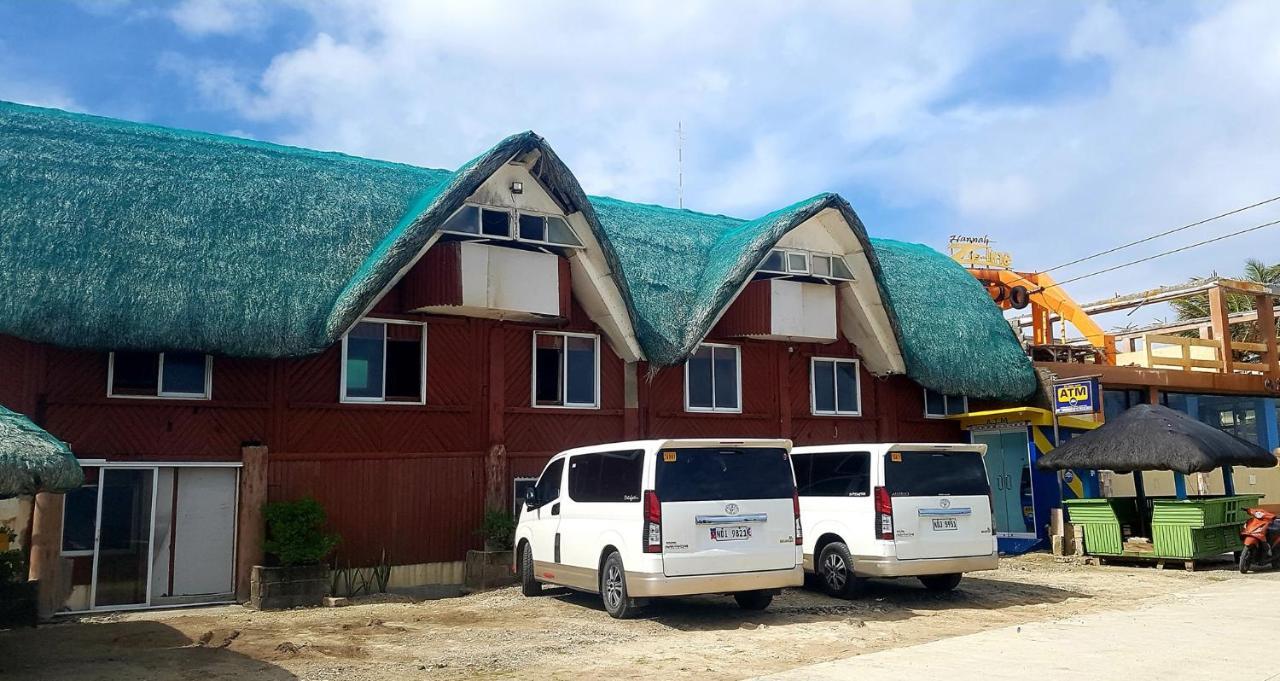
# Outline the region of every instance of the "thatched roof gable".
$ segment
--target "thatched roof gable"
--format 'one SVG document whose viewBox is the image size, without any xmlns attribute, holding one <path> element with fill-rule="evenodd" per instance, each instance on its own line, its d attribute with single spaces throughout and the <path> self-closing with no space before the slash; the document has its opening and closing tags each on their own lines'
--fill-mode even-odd
<svg viewBox="0 0 1280 681">
<path fill-rule="evenodd" d="M 436 170 L 0 102 L 0 287 L 11 293 L 0 299 L 0 332 L 40 342 L 92 349 L 189 350 L 232 356 L 269 357 L 306 355 L 328 348 L 415 262 L 444 219 L 504 163 L 521 158 L 567 213 L 582 212 L 614 274 L 645 356 L 656 366 L 678 365 L 692 352 L 770 248 L 791 229 L 827 209 L 839 211 L 864 249 L 904 356 L 908 374 L 927 387 L 954 394 L 1016 398 L 1032 392 L 1034 375 L 999 313 L 975 280 L 934 251 L 869 241 L 861 223 L 843 198 L 825 193 L 751 221 L 584 195 L 575 177 L 541 138 L 530 132 L 513 135 L 456 171 Z M 928 273 L 938 295 L 921 296 L 911 273 Z M 944 341 L 937 333 L 940 325 L 957 331 Z"/>
</svg>

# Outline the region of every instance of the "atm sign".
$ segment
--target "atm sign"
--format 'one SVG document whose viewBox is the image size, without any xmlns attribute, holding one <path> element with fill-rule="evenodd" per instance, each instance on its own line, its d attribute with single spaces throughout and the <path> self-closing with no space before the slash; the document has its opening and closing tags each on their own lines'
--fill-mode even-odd
<svg viewBox="0 0 1280 681">
<path fill-rule="evenodd" d="M 1093 413 L 1097 411 L 1099 385 L 1097 379 L 1082 379 L 1053 385 L 1054 397 L 1054 409 L 1057 414 Z"/>
</svg>

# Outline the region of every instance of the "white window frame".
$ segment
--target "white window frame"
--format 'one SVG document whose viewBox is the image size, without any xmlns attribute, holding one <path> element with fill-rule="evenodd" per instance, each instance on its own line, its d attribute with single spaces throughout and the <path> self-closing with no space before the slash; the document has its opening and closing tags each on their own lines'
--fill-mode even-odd
<svg viewBox="0 0 1280 681">
<path fill-rule="evenodd" d="M 814 278 L 832 282 L 844 282 L 853 281 L 853 279 L 836 275 L 834 264 L 830 266 L 831 272 L 825 275 L 813 273 L 812 258 L 816 256 L 826 257 L 832 260 L 840 260 L 848 271 L 853 271 L 842 254 L 835 253 L 819 252 L 800 249 L 779 247 L 770 249 L 770 252 L 777 251 L 782 254 L 783 262 L 781 270 L 758 268 L 758 272 L 778 275 L 784 277 L 799 277 Z M 806 258 L 806 271 L 790 270 L 790 255 L 801 255 Z"/>
<path fill-rule="evenodd" d="M 700 343 L 694 351 L 704 348 L 729 348 L 734 350 L 735 356 L 737 404 L 737 408 L 721 407 L 715 406 L 715 377 L 714 352 L 712 359 L 711 387 L 712 407 L 695 407 L 690 405 L 689 376 L 689 362 L 686 358 L 684 374 L 684 406 L 686 412 L 701 413 L 743 413 L 742 368 L 742 356 L 741 347 L 737 345 L 716 343 Z"/>
<path fill-rule="evenodd" d="M 601 392 L 600 351 L 600 337 L 596 334 L 552 331 L 534 331 L 532 339 L 530 405 L 536 408 L 549 409 L 599 409 Z M 571 337 L 592 339 L 594 343 L 594 398 L 592 403 L 568 403 L 568 341 Z M 561 390 L 561 404 L 537 404 L 537 365 L 536 358 L 538 346 L 537 341 L 539 335 L 548 336 L 559 336 L 565 339 L 560 370 Z"/>
<path fill-rule="evenodd" d="M 360 319 L 343 334 L 340 364 L 339 402 L 347 404 L 426 405 L 427 355 L 427 322 L 369 317 Z M 422 327 L 421 335 L 420 392 L 419 400 L 411 402 L 396 400 L 387 401 L 385 394 L 387 350 L 386 349 L 387 337 L 384 330 L 384 340 L 382 378 L 382 398 L 366 397 L 348 397 L 347 390 L 348 337 L 350 332 L 357 325 L 364 322 L 386 324 L 414 325 Z"/>
<path fill-rule="evenodd" d="M 810 261 L 811 253 L 807 251 L 791 250 L 786 252 L 785 266 L 788 274 L 792 274 L 811 275 L 811 270 Z M 804 270 L 792 269 L 791 259 L 794 255 L 804 258 Z"/>
<path fill-rule="evenodd" d="M 200 393 L 168 392 L 163 391 L 164 361 L 165 352 L 158 352 L 156 394 L 152 395 L 115 394 L 114 389 L 114 369 L 115 351 L 110 351 L 109 356 L 107 382 L 107 397 L 115 399 L 155 399 L 178 400 L 211 400 L 212 394 L 212 379 L 213 357 L 209 354 L 205 354 L 204 392 Z"/>
<path fill-rule="evenodd" d="M 813 356 L 810 362 L 810 379 L 811 415 L 818 416 L 862 416 L 860 360 L 852 358 L 824 357 Z M 815 368 L 818 361 L 831 362 L 838 364 L 852 364 L 854 368 L 856 410 L 840 410 L 838 403 L 838 388 L 836 384 L 836 378 L 837 374 L 833 373 L 833 405 L 836 407 L 832 410 L 818 410 L 816 402 L 816 375 Z"/>
<path fill-rule="evenodd" d="M 947 414 L 949 406 L 949 402 L 954 399 L 960 399 L 964 402 L 960 414 L 969 412 L 968 399 L 966 395 L 955 396 L 943 394 L 938 391 L 932 391 L 941 395 L 944 400 L 944 414 L 930 413 L 928 403 L 928 388 L 922 388 L 922 394 L 924 402 L 924 417 L 930 419 L 945 419 L 955 415 Z"/>
<path fill-rule="evenodd" d="M 573 249 L 585 249 L 586 247 L 565 215 L 549 213 L 534 210 L 514 209 L 468 202 L 455 211 L 441 223 L 443 225 L 453 218 L 456 214 L 468 208 L 473 208 L 495 212 L 503 212 L 507 213 L 510 229 L 507 237 L 483 233 L 483 219 L 478 227 L 479 231 L 475 233 L 441 229 L 442 233 L 461 236 L 476 240 L 523 243 L 546 247 Z M 519 219 L 522 214 L 542 218 L 557 218 L 563 220 L 579 244 L 564 244 L 546 240 L 522 239 L 519 232 Z M 549 233 L 549 226 L 544 228 L 544 236 Z"/>
</svg>

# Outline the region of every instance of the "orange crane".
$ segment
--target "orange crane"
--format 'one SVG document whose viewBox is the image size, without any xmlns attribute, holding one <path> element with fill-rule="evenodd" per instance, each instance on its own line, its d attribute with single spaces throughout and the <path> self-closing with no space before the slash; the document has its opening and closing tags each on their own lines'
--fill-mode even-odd
<svg viewBox="0 0 1280 681">
<path fill-rule="evenodd" d="M 1072 324 L 1092 346 L 1100 351 L 1107 364 L 1115 364 L 1115 335 L 1106 333 L 1073 299 L 1064 292 L 1048 274 L 1020 272 L 1007 269 L 997 269 L 969 268 L 970 273 L 983 283 L 995 302 L 1003 309 L 1021 309 L 1030 305 L 1034 345 L 1054 345 L 1051 320 L 1054 315 Z"/>
</svg>

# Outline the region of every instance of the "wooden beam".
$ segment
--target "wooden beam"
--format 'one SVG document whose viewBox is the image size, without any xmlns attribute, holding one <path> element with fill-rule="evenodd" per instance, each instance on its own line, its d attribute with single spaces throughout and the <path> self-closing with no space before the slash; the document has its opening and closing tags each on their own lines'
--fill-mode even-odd
<svg viewBox="0 0 1280 681">
<path fill-rule="evenodd" d="M 1280 376 L 1280 356 L 1277 351 L 1277 342 L 1273 301 L 1268 295 L 1257 295 L 1256 300 L 1257 326 L 1258 332 L 1262 339 L 1265 349 L 1262 353 L 1266 373 L 1270 376 L 1275 377 Z"/>
<path fill-rule="evenodd" d="M 1219 286 L 1212 289 L 1209 293 L 1211 320 L 1215 338 L 1221 343 L 1221 361 L 1222 371 L 1229 374 L 1233 372 L 1233 357 L 1227 299 L 1227 289 Z"/>
</svg>

